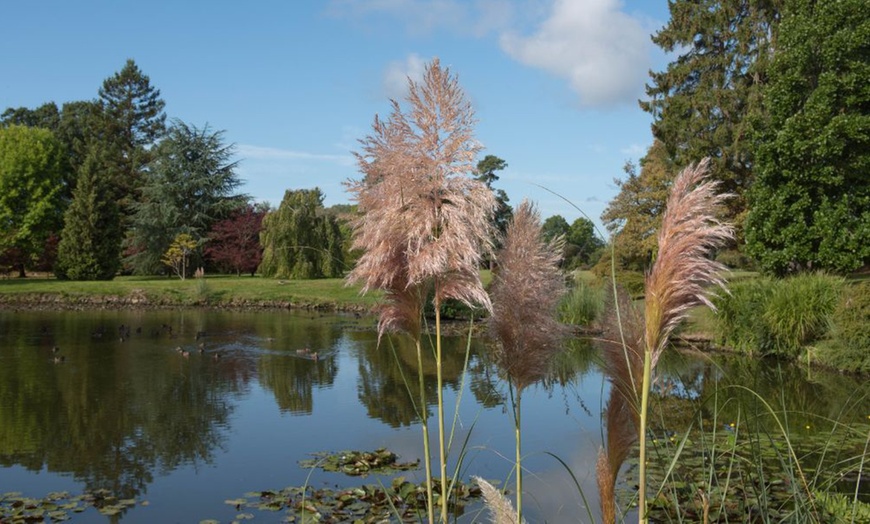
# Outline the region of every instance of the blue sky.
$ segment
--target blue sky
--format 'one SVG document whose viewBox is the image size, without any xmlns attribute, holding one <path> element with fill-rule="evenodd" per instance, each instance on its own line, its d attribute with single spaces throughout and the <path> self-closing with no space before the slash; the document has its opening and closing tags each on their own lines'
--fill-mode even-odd
<svg viewBox="0 0 870 524">
<path fill-rule="evenodd" d="M 277 205 L 286 189 L 321 187 L 328 205 L 349 202 L 341 182 L 359 176 L 351 152 L 358 150 L 357 140 L 368 134 L 374 115 L 389 112 L 389 99 L 403 97 L 406 77 L 419 75 L 427 61 L 435 56 L 456 75 L 477 112 L 477 137 L 486 150 L 509 163 L 495 186 L 505 190 L 514 205 L 526 197 L 537 203 L 544 217 L 561 213 L 570 223 L 581 214 L 541 185 L 569 200 L 596 221 L 616 191 L 612 178 L 622 176 L 625 160 L 637 160 L 651 143 L 650 116 L 637 107 L 650 69 L 662 70 L 667 60 L 648 38 L 668 20 L 667 0 L 340 0 L 232 1 L 215 0 L 130 2 L 102 1 L 9 2 L 3 7 L 5 24 L 0 35 L 0 109 L 96 98 L 102 81 L 122 68 L 127 58 L 133 58 L 165 99 L 167 116 L 225 132 L 225 141 L 235 144 L 245 193 Z"/>
</svg>

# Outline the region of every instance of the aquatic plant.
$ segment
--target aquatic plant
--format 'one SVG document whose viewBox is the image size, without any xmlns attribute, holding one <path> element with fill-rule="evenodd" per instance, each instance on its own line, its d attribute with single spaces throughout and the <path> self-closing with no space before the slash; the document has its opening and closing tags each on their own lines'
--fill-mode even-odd
<svg viewBox="0 0 870 524">
<path fill-rule="evenodd" d="M 649 397 L 656 365 L 674 330 L 687 316 L 690 309 L 700 305 L 714 307 L 707 295 L 711 285 L 724 287 L 724 266 L 710 259 L 709 255 L 733 237 L 733 227 L 716 219 L 716 212 L 728 195 L 717 193 L 718 182 L 704 180 L 710 159 L 704 159 L 696 165 L 690 165 L 678 174 L 671 188 L 658 237 L 658 252 L 652 267 L 646 277 L 642 338 L 637 327 L 639 316 L 629 317 L 619 322 L 619 339 L 611 340 L 607 367 L 615 391 L 607 405 L 608 428 L 607 449 L 601 456 L 598 467 L 599 485 L 606 487 L 613 485 L 620 458 L 624 458 L 629 440 L 625 428 L 636 424 L 639 449 L 638 495 L 639 523 L 647 522 L 646 492 L 647 488 L 647 438 Z M 602 511 L 606 518 L 613 518 L 611 497 L 607 501 L 602 495 Z M 623 300 L 616 298 L 613 303 L 618 307 Z M 625 306 L 616 311 L 626 311 Z"/>
<path fill-rule="evenodd" d="M 546 375 L 552 358 L 562 347 L 563 340 L 568 331 L 557 319 L 557 307 L 565 291 L 564 278 L 558 266 L 563 248 L 563 239 L 559 238 L 549 242 L 543 240 L 540 217 L 534 206 L 527 201 L 522 201 L 507 229 L 502 247 L 496 255 L 498 270 L 494 276 L 491 289 L 493 312 L 489 322 L 491 332 L 496 342 L 493 346 L 493 360 L 507 379 L 512 392 L 516 445 L 516 521 L 522 521 L 521 403 L 523 390 Z"/>
<path fill-rule="evenodd" d="M 440 304 L 450 298 L 491 309 L 490 301 L 480 282 L 478 271 L 483 252 L 491 250 L 491 217 L 497 204 L 491 190 L 469 175 L 474 171 L 474 159 L 480 147 L 473 135 L 474 113 L 455 77 L 435 59 L 426 66 L 422 82 L 408 80 L 407 111 L 395 100 L 391 101 L 392 111 L 387 121 L 375 117 L 371 134 L 361 141 L 362 151 L 356 155 L 363 179 L 349 182 L 348 187 L 358 205 L 359 214 L 352 220 L 353 248 L 363 251 L 347 281 L 362 284 L 362 291 L 384 290 L 384 301 L 380 307 L 379 333 L 402 331 L 412 335 L 417 346 L 420 414 L 424 435 L 424 454 L 431 522 L 433 500 L 426 405 L 422 369 L 421 326 L 425 302 L 431 297 L 434 306 L 440 467 L 441 486 L 447 485 L 441 357 Z M 441 499 L 441 519 L 446 522 L 449 490 Z"/>
</svg>

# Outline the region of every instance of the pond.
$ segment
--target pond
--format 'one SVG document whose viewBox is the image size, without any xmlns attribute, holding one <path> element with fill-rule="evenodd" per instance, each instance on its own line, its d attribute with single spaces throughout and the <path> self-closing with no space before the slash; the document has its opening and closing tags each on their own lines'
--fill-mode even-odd
<svg viewBox="0 0 870 524">
<path fill-rule="evenodd" d="M 403 462 L 415 462 L 422 454 L 421 433 L 403 376 L 416 377 L 414 347 L 400 336 L 378 342 L 373 318 L 314 312 L 259 311 L 160 310 L 156 311 L 0 312 L 0 495 L 15 491 L 36 499 L 64 491 L 57 502 L 75 522 L 199 522 L 210 518 L 223 523 L 252 516 L 254 522 L 280 522 L 285 515 L 225 502 L 252 497 L 251 493 L 297 486 L 340 488 L 370 484 L 389 485 L 392 477 L 373 475 L 363 478 L 299 466 L 318 452 L 389 449 Z M 602 440 L 601 415 L 609 387 L 600 370 L 596 348 L 582 341 L 571 344 L 548 381 L 528 389 L 523 395 L 523 438 L 526 496 L 523 507 L 530 522 L 577 522 L 599 517 L 594 466 Z M 698 358 L 675 354 L 660 365 L 663 378 L 657 398 L 665 416 L 658 425 L 674 435 L 687 430 L 699 404 L 719 427 L 749 419 L 755 393 L 728 385 L 746 386 L 787 415 L 785 424 L 793 434 L 829 434 L 836 422 L 862 428 L 870 414 L 867 383 L 858 379 L 722 356 Z M 478 475 L 512 487 L 513 428 L 507 387 L 486 357 L 482 341 L 471 343 L 467 374 L 463 377 L 466 337 L 446 339 L 444 370 L 449 420 L 457 402 L 459 409 L 451 472 L 463 447 L 462 478 Z M 86 492 L 119 501 L 105 518 L 93 506 L 73 500 Z M 471 503 L 457 519 L 463 522 L 487 520 L 478 503 Z M 431 399 L 435 399 L 433 360 L 423 362 Z M 394 474 L 419 483 L 424 476 L 421 468 Z"/>
</svg>

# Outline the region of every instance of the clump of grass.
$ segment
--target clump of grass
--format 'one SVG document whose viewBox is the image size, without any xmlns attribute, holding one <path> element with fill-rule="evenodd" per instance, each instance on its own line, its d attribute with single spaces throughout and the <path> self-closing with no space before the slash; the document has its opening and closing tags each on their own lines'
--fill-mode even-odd
<svg viewBox="0 0 870 524">
<path fill-rule="evenodd" d="M 626 439 L 621 426 L 636 425 L 639 448 L 638 493 L 639 523 L 647 523 L 647 438 L 649 397 L 653 382 L 653 373 L 672 333 L 687 316 L 691 308 L 701 305 L 713 306 L 707 295 L 710 285 L 723 286 L 724 266 L 710 259 L 709 255 L 733 237 L 733 227 L 715 219 L 716 213 L 727 195 L 717 193 L 718 183 L 705 180 L 710 159 L 706 159 L 694 166 L 689 166 L 677 175 L 671 188 L 658 237 L 658 252 L 653 265 L 645 280 L 645 307 L 642 328 L 630 327 L 632 333 L 642 330 L 643 336 L 627 336 L 621 329 L 618 339 L 609 344 L 607 360 L 609 376 L 616 392 L 607 404 L 607 417 L 615 417 L 613 422 L 608 421 L 608 448 L 603 451 L 598 470 L 600 485 L 612 485 L 612 478 L 603 478 L 615 471 L 614 464 L 624 450 Z M 602 512 L 607 516 L 612 514 L 613 498 L 602 502 Z"/>
<path fill-rule="evenodd" d="M 564 323 L 581 327 L 587 327 L 593 325 L 600 316 L 604 306 L 604 290 L 602 286 L 587 282 L 583 280 L 577 280 L 573 286 L 564 296 L 557 307 L 560 320 Z"/>
<path fill-rule="evenodd" d="M 842 296 L 832 316 L 830 334 L 830 339 L 819 348 L 818 357 L 825 365 L 844 371 L 870 373 L 870 313 L 870 281 L 863 281 L 846 285 Z"/>
<path fill-rule="evenodd" d="M 842 278 L 821 274 L 803 274 L 780 280 L 762 278 L 739 282 L 732 286 L 731 295 L 718 297 L 717 331 L 719 339 L 726 345 L 748 354 L 774 355 L 793 359 L 799 357 L 802 350 L 808 345 L 825 337 L 831 324 L 834 311 L 837 306 L 845 284 Z"/>
</svg>

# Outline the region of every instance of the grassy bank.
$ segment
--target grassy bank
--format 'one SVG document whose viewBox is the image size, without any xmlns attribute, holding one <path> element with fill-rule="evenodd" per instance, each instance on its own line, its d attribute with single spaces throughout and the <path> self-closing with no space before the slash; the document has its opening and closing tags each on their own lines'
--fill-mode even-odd
<svg viewBox="0 0 870 524">
<path fill-rule="evenodd" d="M 379 295 L 375 292 L 362 297 L 357 286 L 346 287 L 343 279 L 297 280 L 279 280 L 246 276 L 210 276 L 203 279 L 190 279 L 183 281 L 176 278 L 127 276 L 108 281 L 62 281 L 52 278 L 0 279 L 0 304 L 9 307 L 146 307 L 168 307 L 175 306 L 317 308 L 347 310 L 364 310 L 373 305 Z"/>
</svg>

